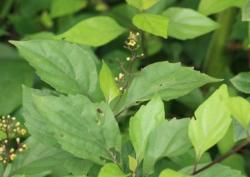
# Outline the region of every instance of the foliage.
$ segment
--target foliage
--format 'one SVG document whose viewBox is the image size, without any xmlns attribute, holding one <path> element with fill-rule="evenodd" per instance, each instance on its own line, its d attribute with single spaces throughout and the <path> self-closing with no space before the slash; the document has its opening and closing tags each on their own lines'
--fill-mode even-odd
<svg viewBox="0 0 250 177">
<path fill-rule="evenodd" d="M 189 177 L 193 176 L 204 177 L 245 177 L 250 175 L 250 150 L 250 104 L 249 100 L 250 88 L 250 60 L 249 56 L 250 36 L 250 0 L 244 0 L 177 0 L 39 0 L 3 0 L 0 9 L 0 139 L 0 177 Z"/>
</svg>

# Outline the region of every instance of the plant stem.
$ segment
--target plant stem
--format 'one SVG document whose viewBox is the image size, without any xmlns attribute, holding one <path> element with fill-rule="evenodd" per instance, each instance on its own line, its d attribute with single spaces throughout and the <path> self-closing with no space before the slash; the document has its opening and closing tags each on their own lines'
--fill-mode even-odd
<svg viewBox="0 0 250 177">
<path fill-rule="evenodd" d="M 192 174 L 195 174 L 197 170 L 198 161 L 196 160 L 195 160 Z"/>
<path fill-rule="evenodd" d="M 146 37 L 145 32 L 141 30 L 140 32 L 141 34 L 141 43 L 142 47 L 141 45 L 142 51 L 143 53 L 145 58 L 148 56 L 147 45 Z"/>
<path fill-rule="evenodd" d="M 232 24 L 234 21 L 235 13 L 235 9 L 229 9 L 225 11 L 218 14 L 217 21 L 220 25 L 220 26 L 214 33 L 208 49 L 206 57 L 203 64 L 203 71 L 212 76 L 217 77 L 223 77 L 225 74 L 225 69 L 227 68 L 228 64 L 228 60 L 224 57 L 226 43 L 228 42 L 231 32 Z"/>
<path fill-rule="evenodd" d="M 192 173 L 192 175 L 195 175 L 202 172 L 203 171 L 215 165 L 216 164 L 221 162 L 229 157 L 234 154 L 240 151 L 245 147 L 250 144 L 250 140 L 248 139 L 246 140 L 241 144 L 230 151 L 222 156 L 216 159 L 212 162 L 205 166 L 199 169 Z"/>
</svg>

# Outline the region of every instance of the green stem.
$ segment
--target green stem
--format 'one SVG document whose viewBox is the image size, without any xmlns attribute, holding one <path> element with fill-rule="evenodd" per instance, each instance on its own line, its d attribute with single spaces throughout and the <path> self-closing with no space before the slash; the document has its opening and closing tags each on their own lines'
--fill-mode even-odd
<svg viewBox="0 0 250 177">
<path fill-rule="evenodd" d="M 195 160 L 192 174 L 195 174 L 197 170 L 198 160 Z"/>
<path fill-rule="evenodd" d="M 235 13 L 236 13 L 235 9 L 229 9 L 225 11 L 218 14 L 217 21 L 220 25 L 220 26 L 214 33 L 204 62 L 203 66 L 203 70 L 208 74 L 215 77 L 222 77 L 225 75 L 225 71 L 228 65 L 228 60 L 224 57 L 225 51 L 225 47 L 229 39 L 231 33 L 232 25 L 234 21 Z"/>
<path fill-rule="evenodd" d="M 147 42 L 146 39 L 146 35 L 144 31 L 141 30 L 140 32 L 141 34 L 141 45 L 143 46 L 141 46 L 143 54 L 144 54 L 144 58 L 146 58 L 148 56 L 147 45 L 146 46 Z"/>
</svg>

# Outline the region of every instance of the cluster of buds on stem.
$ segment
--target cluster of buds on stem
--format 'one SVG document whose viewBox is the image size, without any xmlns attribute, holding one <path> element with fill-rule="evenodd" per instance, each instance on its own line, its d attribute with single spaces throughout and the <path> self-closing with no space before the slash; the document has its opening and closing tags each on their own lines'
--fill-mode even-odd
<svg viewBox="0 0 250 177">
<path fill-rule="evenodd" d="M 141 36 L 139 32 L 130 32 L 130 33 L 127 40 L 126 39 L 124 47 L 130 51 L 131 52 L 131 56 L 126 58 L 127 61 L 133 61 L 137 59 L 138 58 L 144 57 L 144 53 L 138 54 L 137 55 L 137 51 L 140 47 L 140 44 L 139 44 L 141 40 Z"/>
<path fill-rule="evenodd" d="M 121 73 L 119 73 L 119 74 L 116 78 L 115 76 L 115 80 L 118 84 L 119 85 L 120 85 L 119 89 L 121 92 L 124 91 L 124 88 L 121 86 L 125 80 L 125 74 Z"/>
<path fill-rule="evenodd" d="M 0 120 L 0 133 L 2 134 L 2 138 L 4 138 L 0 140 L 0 163 L 1 161 L 4 165 L 8 165 L 7 164 L 15 159 L 17 154 L 18 153 L 22 152 L 27 149 L 27 145 L 23 143 L 21 143 L 21 137 L 23 137 L 27 135 L 27 130 L 21 126 L 20 122 L 16 120 L 16 118 L 9 115 L 7 116 L 2 116 Z"/>
<path fill-rule="evenodd" d="M 129 50 L 135 50 L 139 48 L 139 42 L 138 44 L 139 40 L 140 34 L 139 32 L 130 32 L 130 33 L 127 40 L 125 42 L 125 46 L 123 46 Z"/>
<path fill-rule="evenodd" d="M 125 68 L 123 64 L 121 64 L 121 68 L 123 72 L 119 73 L 119 74 L 116 78 L 115 76 L 115 80 L 119 86 L 119 90 L 122 92 L 124 92 L 128 86 L 131 80 L 133 73 L 134 66 L 133 65 L 135 60 L 139 59 L 143 57 L 144 57 L 144 53 L 137 54 L 141 51 L 140 49 L 140 44 L 142 41 L 141 36 L 139 32 L 135 32 L 131 31 L 126 41 L 125 40 L 124 48 L 128 49 L 130 51 L 131 55 L 126 58 L 126 61 L 130 63 Z"/>
</svg>

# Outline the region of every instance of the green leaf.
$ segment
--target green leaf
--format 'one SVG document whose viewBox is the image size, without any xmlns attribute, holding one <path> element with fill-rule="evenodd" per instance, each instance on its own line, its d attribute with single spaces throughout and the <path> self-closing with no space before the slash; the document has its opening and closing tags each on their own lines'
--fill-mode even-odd
<svg viewBox="0 0 250 177">
<path fill-rule="evenodd" d="M 128 176 L 124 174 L 119 167 L 120 166 L 116 166 L 118 165 L 111 163 L 106 164 L 103 168 L 102 166 L 102 168 L 99 174 L 98 173 L 98 177 L 126 177 Z"/>
<path fill-rule="evenodd" d="M 230 112 L 227 108 L 226 103 L 228 99 L 228 91 L 226 85 L 223 85 L 218 89 L 201 105 L 198 108 L 195 112 L 195 117 L 190 121 L 189 130 L 189 137 L 194 147 L 196 152 L 196 157 L 198 161 L 205 151 L 206 151 L 217 143 L 223 138 L 231 124 L 232 121 L 230 116 Z"/>
<path fill-rule="evenodd" d="M 144 173 L 148 175 L 152 173 L 154 170 L 154 166 L 156 162 L 160 159 L 164 157 L 175 157 L 187 152 L 191 147 L 192 146 L 188 138 L 188 127 L 189 119 L 182 119 L 178 120 L 176 119 L 172 119 L 172 120 L 168 122 L 167 120 L 163 123 L 154 129 L 150 135 L 149 138 L 146 151 L 145 152 L 145 156 L 143 164 L 143 169 Z"/>
<path fill-rule="evenodd" d="M 64 160 L 64 164 L 63 164 L 64 166 L 70 174 L 73 174 L 77 176 L 79 175 L 80 177 L 84 177 L 84 175 L 88 176 L 87 175 L 91 169 L 94 165 L 92 162 L 86 160 L 73 157 L 70 158 L 68 158 Z M 60 167 L 59 170 L 61 169 Z"/>
<path fill-rule="evenodd" d="M 33 84 L 34 78 L 34 72 L 32 68 L 26 63 L 20 60 L 4 60 L 0 61 L 0 111 L 0 115 L 5 115 L 9 114 L 19 107 L 21 105 L 22 101 L 22 85 L 24 84 L 30 86 L 34 85 Z"/>
<path fill-rule="evenodd" d="M 98 47 L 96 46 L 101 46 L 113 40 L 126 31 L 125 30 L 125 29 L 118 24 L 115 20 L 109 17 L 105 16 L 97 16 L 99 17 L 94 17 L 84 20 L 80 22 L 64 33 L 59 35 L 58 38 L 61 38 L 66 40 L 67 41 L 82 44 L 93 46 Z"/>
<path fill-rule="evenodd" d="M 243 73 L 239 73 L 238 75 L 231 79 L 231 82 L 234 86 L 236 88 L 240 91 L 244 93 L 250 94 L 250 72 L 241 72 Z"/>
<path fill-rule="evenodd" d="M 242 9 L 242 20 L 245 21 L 250 21 L 250 0 L 246 0 L 246 2 Z"/>
<path fill-rule="evenodd" d="M 40 96 L 34 95 L 33 98 L 37 108 L 49 124 L 54 135 L 57 140 L 61 145 L 63 149 L 71 153 L 77 157 L 89 160 L 99 164 L 104 164 L 105 160 L 113 160 L 116 152 L 120 152 L 121 140 L 119 128 L 114 116 L 109 107 L 104 103 L 93 104 L 87 97 L 80 95 L 74 95 L 55 97 L 57 96 Z"/>
<path fill-rule="evenodd" d="M 138 101 L 145 101 L 151 99 L 157 92 L 162 98 L 162 99 L 167 101 L 173 99 L 180 97 L 185 95 L 194 89 L 204 85 L 211 82 L 216 82 L 221 80 L 219 80 L 211 77 L 205 74 L 203 74 L 197 71 L 193 70 L 193 68 L 181 66 L 180 63 L 170 63 L 166 61 L 164 62 L 157 62 L 146 67 L 140 72 L 136 74 L 134 79 L 132 80 L 131 84 L 126 92 L 118 100 L 114 99 L 113 105 L 115 113 L 118 113 L 124 109 L 134 104 Z"/>
<path fill-rule="evenodd" d="M 224 165 L 218 164 L 217 164 L 213 166 L 194 176 L 201 177 L 233 177 L 247 177 L 240 172 L 240 171 L 232 169 L 229 167 Z M 181 170 L 181 172 L 185 172 L 185 174 L 191 174 L 193 170 L 193 166 L 189 166 L 191 167 L 187 167 Z M 198 165 L 198 169 L 203 166 L 204 165 Z"/>
<path fill-rule="evenodd" d="M 169 21 L 168 35 L 175 38 L 183 40 L 195 38 L 202 35 L 210 32 L 214 30 L 218 27 L 218 24 L 209 18 L 199 13 L 194 10 L 186 8 L 182 8 L 175 7 L 171 8 L 170 8 L 163 12 L 163 15 L 168 17 Z"/>
<path fill-rule="evenodd" d="M 35 68 L 37 73 L 41 78 L 41 79 L 49 84 L 57 90 L 57 91 L 68 94 L 84 94 L 88 96 L 94 100 L 101 100 L 103 96 L 100 96 L 101 92 L 99 87 L 98 74 L 96 63 L 97 59 L 93 53 L 89 48 L 69 43 L 64 41 L 42 40 L 35 40 L 33 41 L 13 41 L 12 43 L 16 46 L 23 57 Z"/>
<path fill-rule="evenodd" d="M 135 15 L 133 18 L 133 24 L 140 29 L 144 31 L 148 32 L 157 36 L 160 36 L 164 38 L 167 38 L 168 24 L 168 18 L 166 17 L 165 16 L 152 14 L 143 13 L 141 14 Z"/>
<path fill-rule="evenodd" d="M 112 72 L 106 63 L 103 60 L 103 64 L 99 75 L 100 85 L 102 91 L 105 97 L 107 102 L 109 103 L 116 97 L 120 95 L 120 92 L 118 88 L 114 79 L 113 73 Z"/>
<path fill-rule="evenodd" d="M 5 52 L 1 52 L 0 55 L 0 61 L 3 60 L 7 60 L 18 59 L 20 58 L 17 51 L 11 46 L 7 45 L 8 44 L 2 43 L 0 41 L 0 51 L 4 51 Z"/>
<path fill-rule="evenodd" d="M 156 4 L 159 0 L 126 0 L 127 3 L 132 6 L 136 8 L 141 10 L 145 10 L 151 7 Z"/>
<path fill-rule="evenodd" d="M 87 0 L 52 0 L 51 11 L 51 16 L 54 17 L 59 17 L 74 13 L 85 7 L 87 4 Z"/>
<path fill-rule="evenodd" d="M 183 174 L 179 172 L 173 171 L 175 170 L 167 169 L 163 171 L 162 171 L 159 177 L 188 177 L 188 176 Z"/>
<path fill-rule="evenodd" d="M 130 29 L 134 27 L 132 23 L 132 20 L 133 16 L 137 14 L 137 9 L 133 8 L 133 7 L 128 5 L 124 3 L 122 3 L 112 7 L 112 8 L 109 13 L 109 15 L 117 21 L 120 25 L 125 26 Z"/>
<path fill-rule="evenodd" d="M 196 157 L 195 150 L 192 148 L 190 149 L 185 153 L 179 156 L 173 157 L 170 158 L 172 162 L 173 162 L 178 165 L 178 169 L 193 165 L 196 159 L 195 155 Z M 212 160 L 210 156 L 209 152 L 205 152 L 200 161 L 200 163 L 211 163 L 212 161 Z"/>
<path fill-rule="evenodd" d="M 246 167 L 244 156 L 243 156 L 239 154 L 234 154 L 232 155 L 223 161 L 222 164 L 232 168 L 233 169 L 238 170 L 242 172 L 245 172 L 245 165 Z"/>
<path fill-rule="evenodd" d="M 164 104 L 159 96 L 155 96 L 146 106 L 141 106 L 138 112 L 130 119 L 129 126 L 129 130 L 130 138 L 136 153 L 136 157 L 139 162 L 143 159 L 146 148 L 146 146 L 148 142 L 148 138 L 150 134 L 157 126 L 158 125 L 165 120 Z"/>
<path fill-rule="evenodd" d="M 229 98 L 228 103 L 229 108 L 231 113 L 236 120 L 238 120 L 241 125 L 247 130 L 250 124 L 250 105 L 249 101 L 241 97 L 231 97 L 233 98 Z"/>
<path fill-rule="evenodd" d="M 28 148 L 29 149 L 22 153 L 17 155 L 17 157 L 13 162 L 11 168 L 10 176 L 19 175 L 27 175 L 27 177 L 29 177 L 41 174 L 41 173 L 50 174 L 54 167 L 58 165 L 62 166 L 63 162 L 68 158 L 72 156 L 68 153 L 57 148 L 55 148 L 41 144 L 39 141 L 32 138 L 28 140 L 27 144 Z"/>
<path fill-rule="evenodd" d="M 128 157 L 129 161 L 129 167 L 130 171 L 135 172 L 137 168 L 138 164 L 137 160 L 133 157 L 129 155 Z"/>
<path fill-rule="evenodd" d="M 230 7 L 236 6 L 237 7 L 241 7 L 245 2 L 245 0 L 213 0 L 201 0 L 199 6 L 199 11 L 204 14 L 206 15 L 210 15 L 216 13 L 217 13 L 226 9 Z"/>
<path fill-rule="evenodd" d="M 234 134 L 234 127 L 233 123 L 234 125 L 233 121 L 232 123 L 224 137 L 219 141 L 221 142 L 218 142 L 217 146 L 220 153 L 220 154 L 224 154 L 231 150 L 234 146 L 235 145 Z"/>
<path fill-rule="evenodd" d="M 23 114 L 25 121 L 25 125 L 28 129 L 30 134 L 35 138 L 33 139 L 39 139 L 39 141 L 43 144 L 51 146 L 58 146 L 58 144 L 56 140 L 53 136 L 53 132 L 48 128 L 49 126 L 46 121 L 37 109 L 34 102 L 33 97 L 33 95 L 43 96 L 47 96 L 51 94 L 51 92 L 49 91 L 42 91 L 30 88 L 23 86 Z"/>
</svg>

